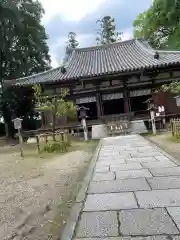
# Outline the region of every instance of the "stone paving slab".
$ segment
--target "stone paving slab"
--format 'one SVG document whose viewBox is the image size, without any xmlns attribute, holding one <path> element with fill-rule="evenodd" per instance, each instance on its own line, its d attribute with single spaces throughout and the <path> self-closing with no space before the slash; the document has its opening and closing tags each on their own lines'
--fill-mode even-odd
<svg viewBox="0 0 180 240">
<path fill-rule="evenodd" d="M 75 238 L 75 240 L 122 240 L 122 238 L 120 237 L 106 237 L 108 238 L 104 237 L 106 238 L 102 237 L 104 238 Z M 129 240 L 129 239 L 128 238 L 128 240 Z"/>
<path fill-rule="evenodd" d="M 149 152 L 158 152 L 158 149 L 155 148 L 151 146 L 148 146 L 144 147 L 139 147 L 137 148 L 138 152 L 142 152 L 143 153 L 148 151 Z"/>
<path fill-rule="evenodd" d="M 180 176 L 180 167 L 172 167 L 170 168 L 156 168 L 150 169 L 151 173 L 155 176 Z"/>
<path fill-rule="evenodd" d="M 167 190 L 155 190 L 143 192 L 144 191 L 136 192 L 135 193 L 136 197 L 138 202 L 140 206 L 140 208 L 149 208 L 175 206 L 180 206 L 180 189 L 171 189 Z"/>
<path fill-rule="evenodd" d="M 134 179 L 127 179 L 110 181 L 96 182 L 92 182 L 89 187 L 88 192 L 89 193 L 114 193 L 132 191 L 137 191 L 150 190 L 150 188 L 145 178 L 138 178 Z"/>
<path fill-rule="evenodd" d="M 118 236 L 118 224 L 117 213 L 115 212 L 94 212 L 90 213 L 82 213 L 82 215 L 79 223 L 77 229 L 76 233 L 76 237 L 97 237 Z"/>
<path fill-rule="evenodd" d="M 152 177 L 152 175 L 148 169 L 144 169 L 140 170 L 133 170 L 121 171 L 117 171 L 115 172 L 116 176 L 116 179 L 120 179 L 133 178 L 139 178 L 148 177 Z"/>
<path fill-rule="evenodd" d="M 135 153 L 133 154 L 132 152 L 131 156 L 136 158 L 137 157 L 150 157 L 163 156 L 163 154 L 159 152 L 148 152 L 142 153 L 138 152 L 140 153 Z"/>
<path fill-rule="evenodd" d="M 112 159 L 110 158 L 105 160 L 99 161 L 98 160 L 98 165 L 101 165 L 99 164 L 103 165 L 118 164 L 124 164 L 126 159 L 127 158 L 123 159 Z"/>
<path fill-rule="evenodd" d="M 106 166 L 98 166 L 95 168 L 95 172 L 99 173 L 108 172 L 109 172 L 110 169 L 108 165 Z"/>
<path fill-rule="evenodd" d="M 167 234 L 178 234 L 179 232 L 172 220 L 165 209 L 135 209 L 133 210 L 129 210 L 121 211 L 119 215 L 120 225 L 120 232 L 124 235 L 128 235 L 135 236 L 139 235 L 144 236 L 152 235 Z"/>
<path fill-rule="evenodd" d="M 115 179 L 115 175 L 114 172 L 110 172 L 106 173 L 95 173 L 93 177 L 92 181 L 101 181 L 110 180 L 114 180 Z"/>
<path fill-rule="evenodd" d="M 180 207 L 168 207 L 167 210 L 174 221 L 179 229 L 180 231 Z"/>
<path fill-rule="evenodd" d="M 171 176 L 169 177 L 161 177 L 147 178 L 147 180 L 149 183 L 152 189 L 172 189 L 179 188 L 180 190 L 180 177 L 176 176 Z"/>
<path fill-rule="evenodd" d="M 156 236 L 140 237 L 116 237 L 100 238 L 75 238 L 75 240 L 180 240 L 180 236 L 175 237 L 177 236 L 172 237 L 170 236 L 164 236 L 160 235 L 162 236 Z"/>
<path fill-rule="evenodd" d="M 153 162 L 147 163 L 142 163 L 143 168 L 150 168 L 148 169 L 155 168 L 160 168 L 173 167 L 177 167 L 177 166 L 174 162 L 170 161 L 164 161 L 166 162 L 161 161 L 163 162 L 155 162 L 151 163 Z"/>
<path fill-rule="evenodd" d="M 84 210 L 85 211 L 98 211 L 117 210 L 126 209 L 137 208 L 137 203 L 135 199 L 134 194 L 130 192 L 126 193 L 114 193 L 100 194 L 96 194 L 88 195 L 85 203 Z"/>
<path fill-rule="evenodd" d="M 139 162 L 139 163 L 154 162 L 158 162 L 158 160 L 154 157 L 134 157 L 126 159 L 127 161 L 127 163 Z"/>
<path fill-rule="evenodd" d="M 160 161 L 164 162 L 169 161 L 171 161 L 168 157 L 164 156 L 156 156 L 155 158 Z"/>
<path fill-rule="evenodd" d="M 113 171 L 120 170 L 118 171 L 123 170 L 133 170 L 142 169 L 142 165 L 139 163 L 128 163 L 124 164 L 114 164 L 110 165 L 110 170 Z"/>
</svg>

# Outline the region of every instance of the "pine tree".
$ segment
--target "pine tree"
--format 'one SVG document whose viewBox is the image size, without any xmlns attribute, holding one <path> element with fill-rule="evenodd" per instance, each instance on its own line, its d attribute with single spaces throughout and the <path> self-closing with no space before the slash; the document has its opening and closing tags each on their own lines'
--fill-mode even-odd
<svg viewBox="0 0 180 240">
<path fill-rule="evenodd" d="M 75 48 L 78 47 L 79 43 L 76 39 L 76 33 L 72 32 L 69 32 L 68 37 L 67 46 L 71 48 Z"/>
<path fill-rule="evenodd" d="M 101 25 L 100 26 L 100 28 L 97 33 L 97 39 L 96 37 L 97 44 L 107 44 L 115 42 L 121 40 L 121 37 L 122 33 L 116 32 L 116 30 L 115 19 L 113 17 L 109 16 L 104 16 L 103 18 L 97 21 L 97 24 Z"/>
</svg>

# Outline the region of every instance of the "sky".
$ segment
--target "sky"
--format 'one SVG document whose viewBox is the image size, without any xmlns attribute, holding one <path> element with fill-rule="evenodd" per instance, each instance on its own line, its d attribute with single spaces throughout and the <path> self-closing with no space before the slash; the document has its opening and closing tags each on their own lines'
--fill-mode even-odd
<svg viewBox="0 0 180 240">
<path fill-rule="evenodd" d="M 106 15 L 109 15 L 115 18 L 116 24 L 116 28 L 118 32 L 123 32 L 123 40 L 132 38 L 132 24 L 137 15 L 145 10 L 152 4 L 152 0 L 40 0 L 45 10 L 45 14 L 42 20 L 49 38 L 48 43 L 50 50 L 51 59 L 51 63 L 52 67 L 56 67 L 60 65 L 62 61 L 65 54 L 65 50 L 67 38 L 69 32 L 75 32 L 77 35 L 77 39 L 80 43 L 79 47 L 86 47 L 91 46 L 96 44 L 96 34 L 98 27 L 96 21 Z"/>
</svg>

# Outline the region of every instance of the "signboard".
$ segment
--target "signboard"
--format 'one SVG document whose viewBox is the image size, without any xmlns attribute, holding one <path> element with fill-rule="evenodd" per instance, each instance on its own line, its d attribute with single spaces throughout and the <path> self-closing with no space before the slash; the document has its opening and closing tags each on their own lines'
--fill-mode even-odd
<svg viewBox="0 0 180 240">
<path fill-rule="evenodd" d="M 14 124 L 14 128 L 17 129 L 17 130 L 22 128 L 22 119 L 18 118 L 17 118 L 13 120 L 12 120 Z"/>
</svg>

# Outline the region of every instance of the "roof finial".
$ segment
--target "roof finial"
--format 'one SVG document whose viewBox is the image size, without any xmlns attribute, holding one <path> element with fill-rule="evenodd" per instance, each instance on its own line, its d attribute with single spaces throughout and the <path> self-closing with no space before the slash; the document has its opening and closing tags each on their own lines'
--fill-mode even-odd
<svg viewBox="0 0 180 240">
<path fill-rule="evenodd" d="M 159 57 L 159 52 L 157 50 L 154 55 L 154 59 L 159 59 L 160 55 Z"/>
<path fill-rule="evenodd" d="M 66 69 L 64 65 L 62 65 L 61 68 L 61 73 L 64 74 L 66 73 Z"/>
</svg>

